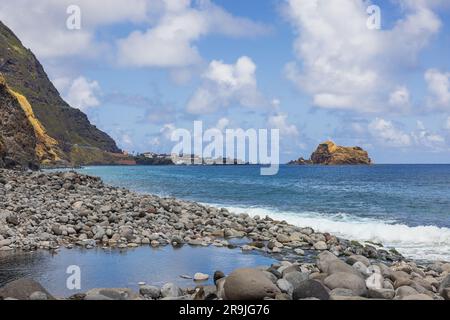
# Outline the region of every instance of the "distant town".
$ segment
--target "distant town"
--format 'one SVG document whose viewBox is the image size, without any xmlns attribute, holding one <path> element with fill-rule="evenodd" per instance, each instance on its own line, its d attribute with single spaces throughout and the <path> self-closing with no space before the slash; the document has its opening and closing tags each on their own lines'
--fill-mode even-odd
<svg viewBox="0 0 450 320">
<path fill-rule="evenodd" d="M 136 163 L 142 165 L 177 165 L 181 166 L 194 165 L 249 165 L 249 163 L 239 159 L 223 158 L 202 158 L 201 156 L 192 154 L 160 154 L 152 152 L 146 152 L 135 156 Z"/>
</svg>

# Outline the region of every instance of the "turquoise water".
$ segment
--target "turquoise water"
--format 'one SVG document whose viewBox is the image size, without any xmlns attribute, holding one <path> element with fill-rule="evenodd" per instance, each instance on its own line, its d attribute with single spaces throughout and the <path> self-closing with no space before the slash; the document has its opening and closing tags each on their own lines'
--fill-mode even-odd
<svg viewBox="0 0 450 320">
<path fill-rule="evenodd" d="M 269 216 L 302 226 L 309 226 L 324 232 L 330 232 L 356 240 L 367 240 L 380 242 L 387 246 L 394 246 L 406 256 L 417 259 L 450 260 L 450 165 L 373 165 L 375 166 L 337 167 L 307 166 L 281 166 L 279 174 L 275 176 L 261 176 L 258 166 L 246 166 L 182 167 L 175 166 L 85 167 L 80 172 L 101 177 L 109 184 L 128 188 L 135 191 L 185 199 L 228 208 L 238 213 L 245 212 L 254 215 Z"/>
</svg>

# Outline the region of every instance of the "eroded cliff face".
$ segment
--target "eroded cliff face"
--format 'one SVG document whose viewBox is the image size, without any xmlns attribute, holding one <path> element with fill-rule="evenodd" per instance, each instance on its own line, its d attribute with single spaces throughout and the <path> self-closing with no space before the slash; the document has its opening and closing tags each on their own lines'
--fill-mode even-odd
<svg viewBox="0 0 450 320">
<path fill-rule="evenodd" d="M 63 100 L 45 72 L 43 67 L 32 52 L 23 46 L 21 42 L 9 28 L 0 21 L 0 70 L 7 82 L 10 89 L 14 91 L 33 126 L 37 134 L 38 142 L 38 155 L 43 164 L 58 162 L 59 158 L 68 162 L 76 162 L 70 157 L 74 154 L 78 155 L 76 160 L 84 164 L 92 159 L 91 150 L 96 151 L 92 154 L 101 156 L 95 161 L 102 164 L 103 158 L 112 154 L 121 153 L 113 139 L 90 123 L 86 115 L 79 110 L 71 107 Z M 89 160 L 81 157 L 85 154 L 89 155 Z M 77 153 L 79 149 L 84 149 L 84 153 Z"/>
<path fill-rule="evenodd" d="M 37 141 L 34 129 L 20 103 L 8 87 L 3 77 L 0 74 L 0 167 L 9 168 L 21 167 L 22 168 L 37 169 L 39 165 L 39 161 L 36 155 L 36 151 Z"/>
<path fill-rule="evenodd" d="M 25 114 L 29 122 L 33 128 L 36 139 L 36 145 L 35 152 L 38 159 L 41 164 L 53 164 L 58 163 L 63 161 L 61 157 L 63 153 L 60 149 L 57 141 L 53 138 L 48 135 L 47 132 L 41 123 L 36 117 L 32 107 L 28 101 L 26 97 L 10 89 L 10 93 L 16 98 Z"/>
<path fill-rule="evenodd" d="M 372 162 L 367 152 L 359 147 L 345 147 L 336 145 L 333 141 L 328 141 L 319 145 L 315 152 L 311 156 L 311 160 L 313 164 L 326 165 L 370 165 Z"/>
</svg>

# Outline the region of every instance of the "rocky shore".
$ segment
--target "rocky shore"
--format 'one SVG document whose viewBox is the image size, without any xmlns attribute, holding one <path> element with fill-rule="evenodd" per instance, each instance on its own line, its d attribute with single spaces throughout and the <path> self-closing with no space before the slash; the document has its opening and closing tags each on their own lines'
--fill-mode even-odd
<svg viewBox="0 0 450 320">
<path fill-rule="evenodd" d="M 224 209 L 219 209 L 181 200 L 134 193 L 127 190 L 106 185 L 98 178 L 78 174 L 74 172 L 27 172 L 0 170 L 0 251 L 13 252 L 17 250 L 30 251 L 41 249 L 56 250 L 62 247 L 73 248 L 115 247 L 125 249 L 144 245 L 156 247 L 169 245 L 177 246 L 181 245 L 230 247 L 229 238 L 248 238 L 248 243 L 240 247 L 244 251 L 255 251 L 272 256 L 281 262 L 255 269 L 238 269 L 227 276 L 220 271 L 212 270 L 210 275 L 198 274 L 194 275 L 193 287 L 183 289 L 169 283 L 160 288 L 142 283 L 138 294 L 128 289 L 96 289 L 69 298 L 90 300 L 127 299 L 221 299 L 244 300 L 273 299 L 337 299 L 341 300 L 372 299 L 431 300 L 450 299 L 450 264 L 438 262 L 421 265 L 405 259 L 393 249 L 387 249 L 378 244 L 360 243 L 344 239 L 306 227 L 298 227 L 266 217 L 233 214 Z M 49 299 L 54 298 L 38 284 L 26 279 L 21 279 L 0 289 L 0 296 L 4 299 Z M 213 277 L 215 285 L 209 286 L 201 285 L 201 281 Z"/>
</svg>

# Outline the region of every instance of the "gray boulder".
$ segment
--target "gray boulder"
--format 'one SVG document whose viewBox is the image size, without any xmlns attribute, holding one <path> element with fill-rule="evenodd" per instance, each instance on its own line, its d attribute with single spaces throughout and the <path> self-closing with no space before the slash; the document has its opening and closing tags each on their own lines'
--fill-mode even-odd
<svg viewBox="0 0 450 320">
<path fill-rule="evenodd" d="M 47 292 L 45 288 L 37 282 L 31 279 L 26 278 L 22 278 L 8 283 L 0 289 L 0 298 L 12 298 L 20 300 L 29 300 L 31 295 L 37 292 L 40 292 L 45 294 L 49 300 L 54 300 L 54 298 L 51 294 Z"/>
<path fill-rule="evenodd" d="M 331 290 L 329 294 L 330 294 L 330 297 L 336 296 L 340 297 L 347 296 L 355 296 L 353 290 L 341 288 L 337 288 L 332 290 Z"/>
<path fill-rule="evenodd" d="M 277 284 L 278 288 L 280 289 L 282 293 L 287 293 L 288 295 L 292 295 L 293 293 L 294 288 L 292 284 L 286 280 L 284 279 L 279 279 L 276 284 Z"/>
<path fill-rule="evenodd" d="M 276 283 L 278 279 L 274 274 L 268 271 L 262 271 L 266 276 L 272 283 Z"/>
<path fill-rule="evenodd" d="M 395 291 L 391 289 L 370 289 L 369 287 L 368 294 L 369 298 L 376 299 L 380 299 L 391 300 L 393 299 L 395 295 Z"/>
<path fill-rule="evenodd" d="M 382 275 L 380 274 L 375 273 L 370 276 L 370 277 L 366 279 L 366 284 L 367 288 L 372 289 L 383 289 L 384 283 L 384 279 Z"/>
<path fill-rule="evenodd" d="M 277 286 L 271 282 L 262 271 L 254 269 L 237 269 L 227 277 L 224 286 L 224 294 L 228 300 L 261 300 L 265 298 L 275 298 L 276 295 L 281 292 Z"/>
<path fill-rule="evenodd" d="M 450 287 L 450 274 L 444 278 L 439 287 L 439 294 L 445 298 L 446 300 L 450 300 L 450 297 L 448 296 Z"/>
<path fill-rule="evenodd" d="M 330 296 L 326 288 L 319 281 L 313 280 L 307 280 L 302 282 L 299 286 L 294 289 L 293 296 L 293 300 L 297 300 L 309 298 L 316 298 L 320 300 L 329 300 Z"/>
<path fill-rule="evenodd" d="M 183 294 L 181 289 L 176 285 L 172 283 L 166 283 L 161 289 L 161 296 L 164 298 L 170 298 L 181 297 Z"/>
<path fill-rule="evenodd" d="M 87 292 L 85 300 L 96 300 L 100 297 L 100 300 L 106 300 L 102 297 L 105 297 L 111 300 L 135 300 L 140 297 L 130 289 L 126 288 L 95 288 L 97 289 L 92 289 Z"/>
<path fill-rule="evenodd" d="M 339 273 L 350 273 L 362 277 L 361 273 L 357 270 L 340 259 L 333 254 L 328 251 L 325 251 L 318 255 L 317 264 L 320 270 L 324 273 L 330 274 Z"/>
<path fill-rule="evenodd" d="M 370 260 L 364 256 L 360 255 L 351 255 L 351 256 L 346 259 L 348 260 L 346 260 L 349 265 L 353 265 L 357 262 L 361 262 L 362 263 L 367 267 L 369 267 L 370 263 Z"/>
<path fill-rule="evenodd" d="M 349 289 L 353 291 L 354 295 L 359 296 L 367 296 L 367 290 L 365 282 L 362 278 L 358 276 L 351 273 L 341 272 L 337 272 L 325 278 L 324 283 L 328 288 L 333 289 L 340 288 Z"/>
<path fill-rule="evenodd" d="M 409 295 L 402 298 L 401 300 L 421 300 L 419 301 L 426 300 L 433 300 L 433 298 L 425 294 L 417 294 L 413 295 Z"/>
<path fill-rule="evenodd" d="M 36 291 L 30 295 L 29 300 L 40 301 L 48 300 L 48 297 L 46 293 L 38 291 Z"/>
<path fill-rule="evenodd" d="M 295 290 L 302 282 L 307 280 L 309 279 L 309 275 L 308 274 L 297 271 L 293 271 L 295 272 L 291 272 L 284 275 L 283 279 L 287 280 L 290 284 L 291 283 L 294 289 Z"/>
<path fill-rule="evenodd" d="M 407 286 L 401 286 L 395 290 L 395 298 L 397 299 L 401 299 L 411 295 L 415 295 L 419 294 L 414 288 Z"/>
<path fill-rule="evenodd" d="M 141 286 L 139 291 L 141 295 L 147 297 L 147 298 L 156 299 L 160 297 L 161 293 L 161 289 L 158 287 L 154 286 L 144 285 L 145 286 Z"/>
</svg>

